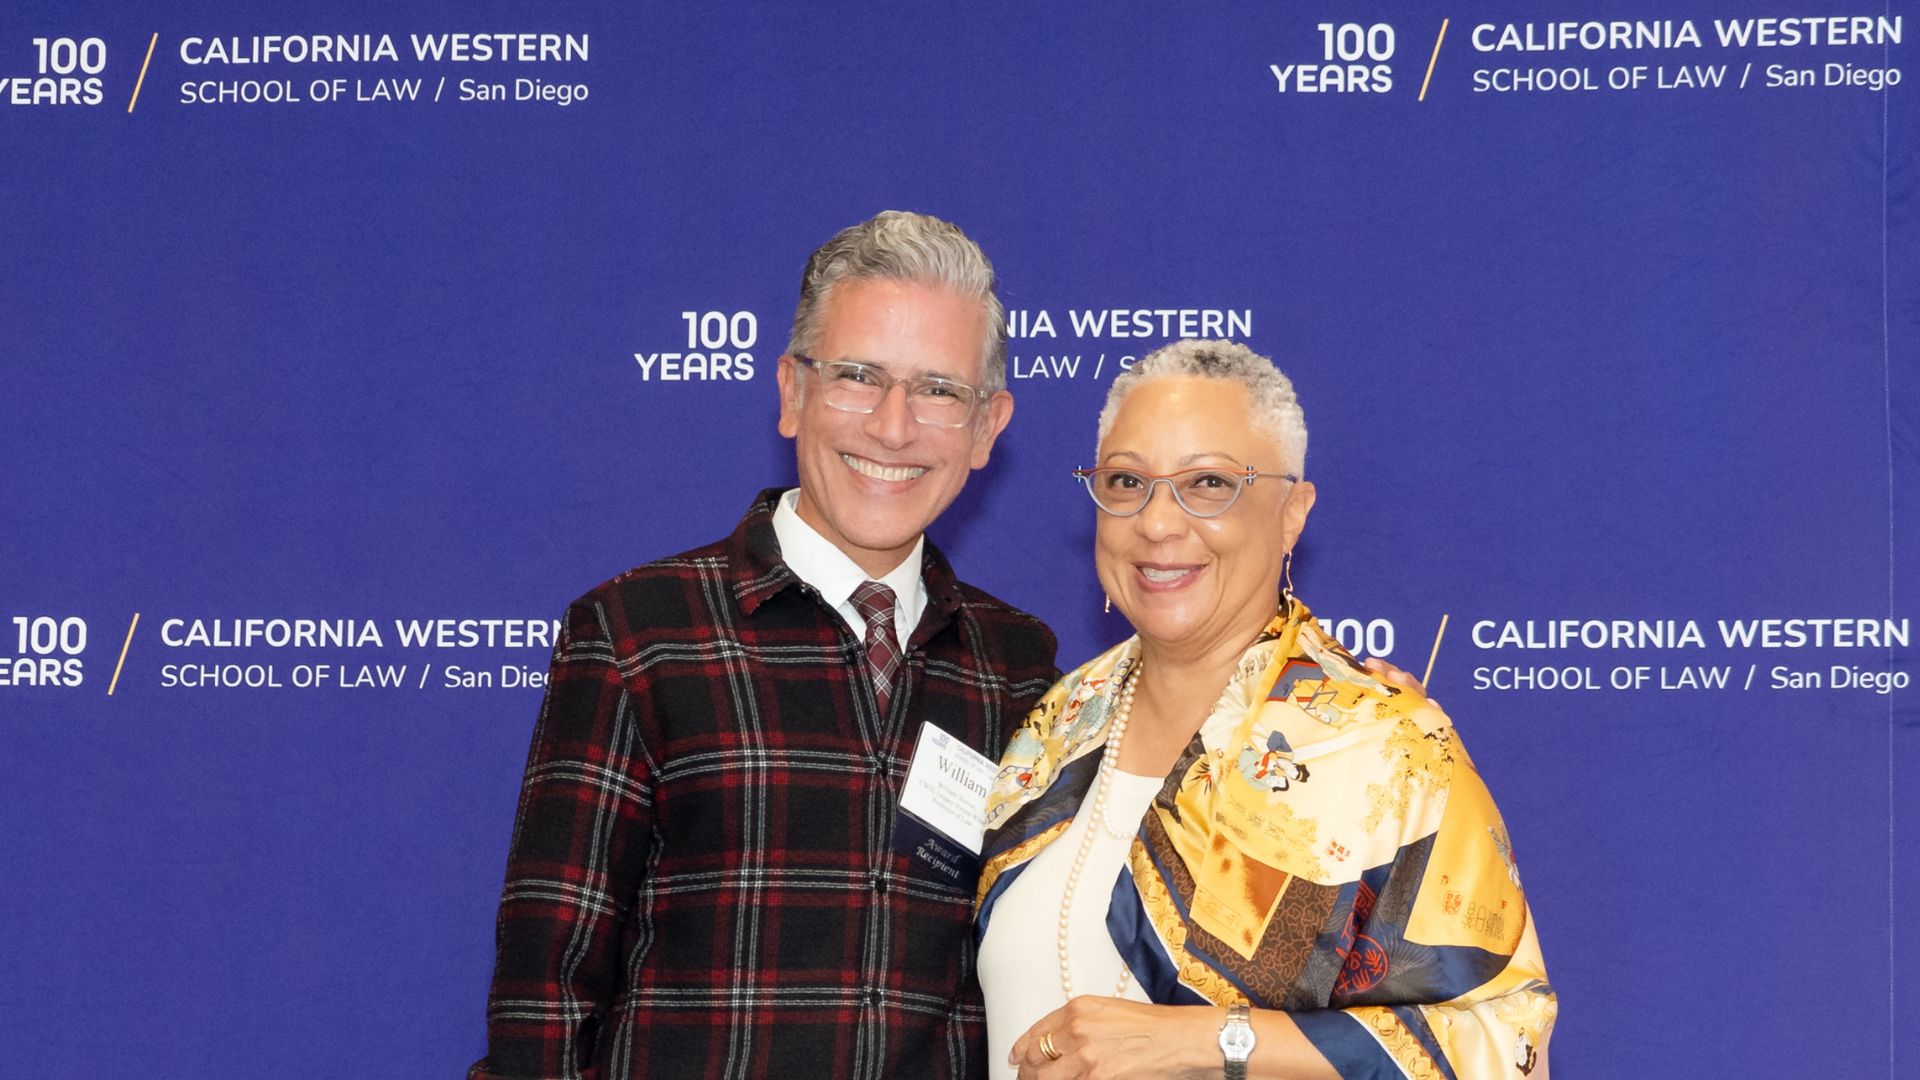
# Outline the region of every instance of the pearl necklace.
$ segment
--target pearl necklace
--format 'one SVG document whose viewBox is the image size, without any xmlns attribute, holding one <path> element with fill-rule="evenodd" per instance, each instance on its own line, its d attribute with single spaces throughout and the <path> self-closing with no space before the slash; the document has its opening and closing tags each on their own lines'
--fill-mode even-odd
<svg viewBox="0 0 1920 1080">
<path fill-rule="evenodd" d="M 1131 840 L 1134 834 L 1115 829 L 1106 810 L 1110 778 L 1116 770 L 1120 746 L 1130 715 L 1143 661 L 1136 659 L 1120 695 L 1103 755 L 1092 811 L 1093 818 L 1085 832 L 1064 889 L 1059 918 L 1058 951 L 1062 988 L 1069 1002 L 1074 996 L 1069 955 L 1070 916 L 1077 886 L 1095 838 L 1096 825 L 1116 839 Z M 1124 962 L 1113 996 L 1123 998 L 1131 974 Z"/>
</svg>

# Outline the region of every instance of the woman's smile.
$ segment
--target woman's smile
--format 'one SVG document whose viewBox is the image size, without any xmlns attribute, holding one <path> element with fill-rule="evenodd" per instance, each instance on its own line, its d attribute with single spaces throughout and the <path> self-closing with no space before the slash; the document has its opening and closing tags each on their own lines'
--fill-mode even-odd
<svg viewBox="0 0 1920 1080">
<path fill-rule="evenodd" d="M 1146 591 L 1165 592 L 1187 587 L 1195 581 L 1204 566 L 1191 564 L 1185 565 L 1149 564 L 1135 564 L 1146 582 L 1141 587 Z"/>
</svg>

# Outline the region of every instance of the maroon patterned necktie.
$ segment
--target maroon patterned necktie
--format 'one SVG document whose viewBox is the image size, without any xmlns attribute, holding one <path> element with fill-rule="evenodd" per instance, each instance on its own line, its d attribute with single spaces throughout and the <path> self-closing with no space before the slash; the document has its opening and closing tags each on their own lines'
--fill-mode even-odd
<svg viewBox="0 0 1920 1080">
<path fill-rule="evenodd" d="M 881 716 L 886 716 L 891 695 L 901 663 L 901 657 L 895 630 L 895 595 L 890 588 L 876 581 L 866 581 L 852 594 L 851 601 L 866 620 L 867 657 L 875 687 L 877 705 Z"/>
</svg>

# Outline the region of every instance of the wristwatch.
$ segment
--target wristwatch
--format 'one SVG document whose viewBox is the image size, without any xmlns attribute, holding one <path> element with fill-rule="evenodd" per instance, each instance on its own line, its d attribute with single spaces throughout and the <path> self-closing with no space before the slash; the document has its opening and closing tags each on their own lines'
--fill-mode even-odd
<svg viewBox="0 0 1920 1080">
<path fill-rule="evenodd" d="M 1225 1058 L 1224 1073 L 1226 1080 L 1247 1080 L 1247 1063 L 1256 1041 L 1254 1033 L 1249 1023 L 1250 1009 L 1246 1004 L 1228 1006 L 1227 1019 L 1220 1030 L 1219 1043 Z"/>
</svg>

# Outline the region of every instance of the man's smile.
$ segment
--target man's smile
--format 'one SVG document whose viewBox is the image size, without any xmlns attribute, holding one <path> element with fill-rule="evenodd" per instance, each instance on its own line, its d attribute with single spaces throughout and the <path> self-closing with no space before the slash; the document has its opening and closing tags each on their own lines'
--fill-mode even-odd
<svg viewBox="0 0 1920 1080">
<path fill-rule="evenodd" d="M 850 468 L 862 475 L 878 480 L 890 482 L 898 482 L 916 479 L 928 471 L 927 467 L 917 466 L 888 466 L 843 452 L 839 456 Z"/>
</svg>

